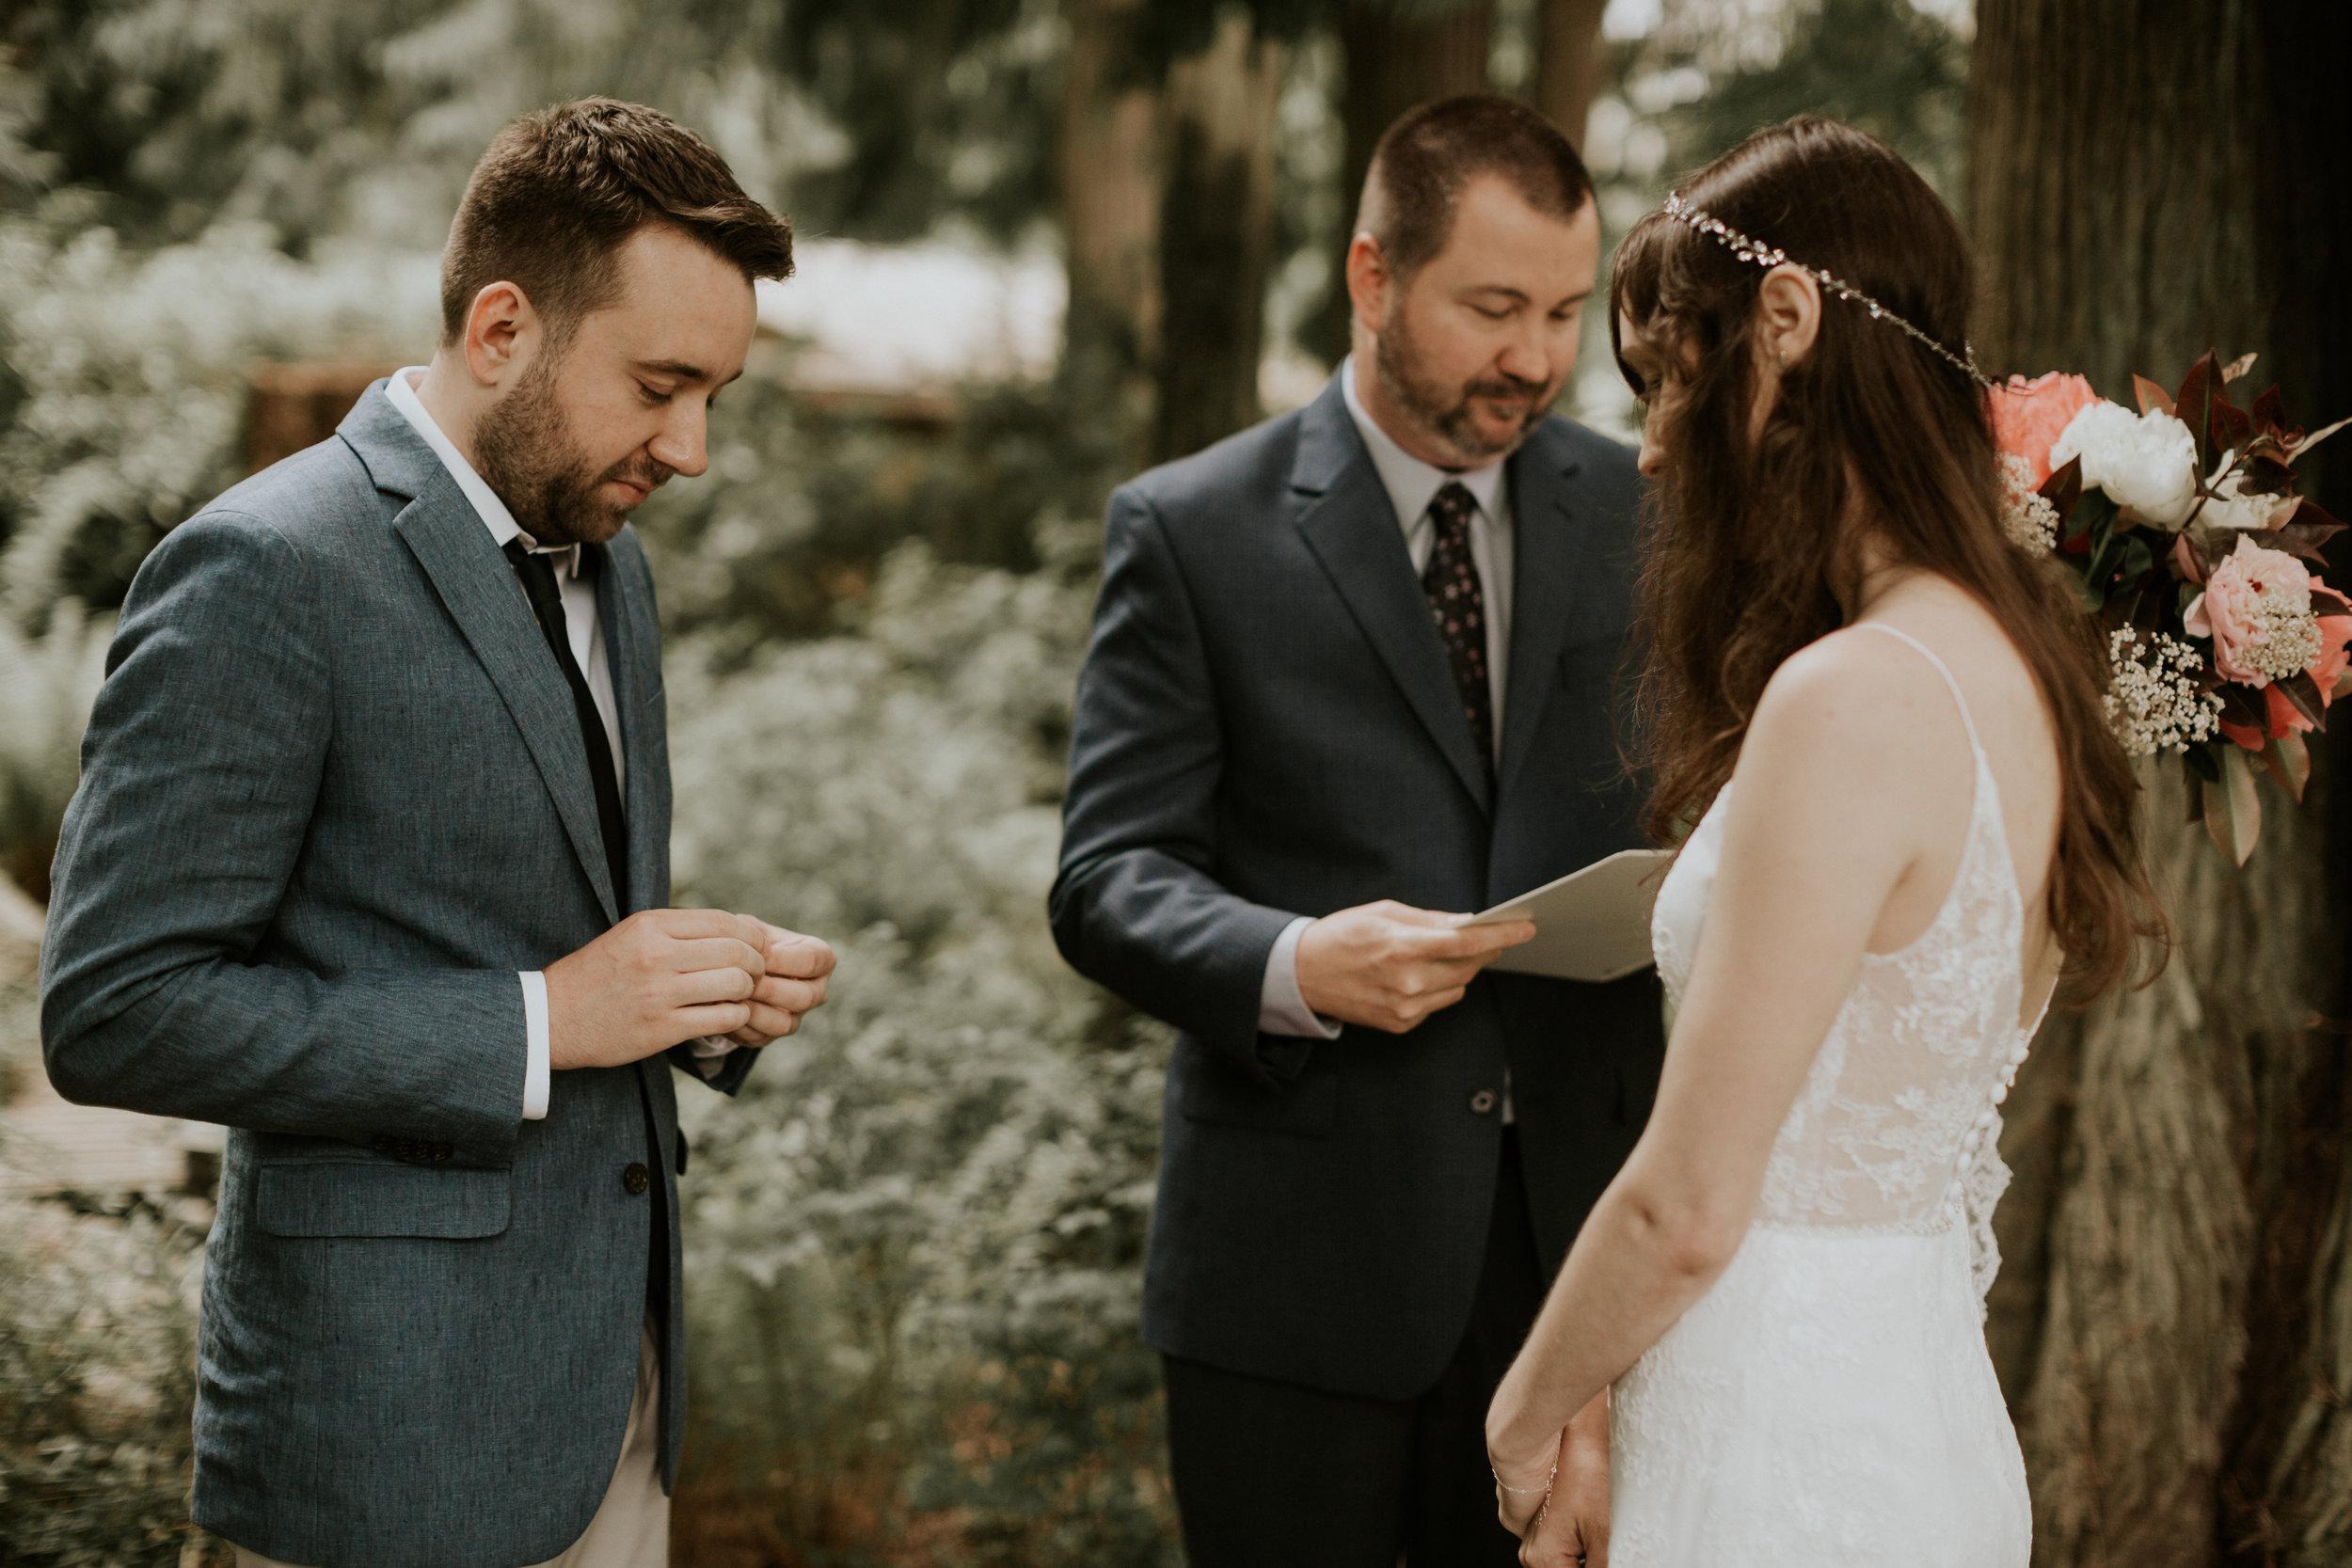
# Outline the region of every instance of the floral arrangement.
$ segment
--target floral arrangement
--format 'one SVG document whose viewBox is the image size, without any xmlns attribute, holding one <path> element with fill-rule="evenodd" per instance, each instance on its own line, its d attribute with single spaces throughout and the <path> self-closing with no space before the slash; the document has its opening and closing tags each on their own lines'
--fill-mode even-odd
<svg viewBox="0 0 2352 1568">
<path fill-rule="evenodd" d="M 2276 385 L 2239 409 L 2227 390 L 2251 370 L 2254 355 L 2223 367 L 2208 353 L 2172 393 L 2136 375 L 2137 412 L 2100 398 L 2081 375 L 2014 378 L 1988 395 L 2007 495 L 2003 520 L 2012 541 L 2072 574 L 2084 610 L 2103 626 L 2112 673 L 2106 712 L 2128 753 L 2179 755 L 2190 778 L 2189 800 L 2217 846 L 2242 865 L 2259 836 L 2255 763 L 2299 801 L 2311 769 L 2304 735 L 2323 728 L 2329 705 L 2352 691 L 2352 603 L 2317 575 L 2321 546 L 2345 527 L 2296 494 L 2296 461 L 2349 420 L 2309 435 L 2288 424 Z"/>
</svg>

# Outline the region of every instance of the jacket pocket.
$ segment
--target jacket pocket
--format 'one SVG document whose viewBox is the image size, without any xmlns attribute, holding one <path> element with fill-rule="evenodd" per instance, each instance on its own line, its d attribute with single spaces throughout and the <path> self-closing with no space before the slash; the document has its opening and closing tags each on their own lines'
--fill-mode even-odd
<svg viewBox="0 0 2352 1568">
<path fill-rule="evenodd" d="M 1183 1083 L 1179 1106 L 1190 1121 L 1256 1132 L 1316 1138 L 1329 1137 L 1335 1124 L 1340 1084 L 1336 1072 L 1309 1070 L 1279 1089 L 1266 1086 L 1214 1061 L 1198 1063 Z"/>
<path fill-rule="evenodd" d="M 503 1169 L 424 1168 L 388 1164 L 340 1162 L 264 1164 L 259 1172 L 256 1218 L 263 1230 L 281 1237 L 400 1237 L 470 1240 L 497 1235 L 508 1228 L 511 1213 L 511 1172 Z"/>
</svg>

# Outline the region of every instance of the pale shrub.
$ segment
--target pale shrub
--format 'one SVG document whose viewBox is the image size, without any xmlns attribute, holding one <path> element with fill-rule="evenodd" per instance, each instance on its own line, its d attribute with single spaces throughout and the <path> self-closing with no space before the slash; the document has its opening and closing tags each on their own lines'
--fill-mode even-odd
<svg viewBox="0 0 2352 1568">
<path fill-rule="evenodd" d="M 1159 1465 L 1155 1363 L 1136 1341 L 1137 1270 L 1149 1211 L 1164 1044 L 1060 964 L 1042 921 L 1057 840 L 1062 744 L 1092 590 L 1091 527 L 1042 530 L 1043 570 L 1026 575 L 940 565 L 922 546 L 902 546 L 880 575 L 866 636 L 778 648 L 738 673 L 703 682 L 681 649 L 671 681 L 682 894 L 833 936 L 843 951 L 832 1003 L 796 1037 L 771 1046 L 737 1102 L 685 1096 L 694 1162 L 686 1182 L 696 1383 L 707 1454 L 763 1501 L 788 1541 L 850 1554 L 887 1543 L 903 1513 L 945 1518 L 951 1560 L 1096 1563 L 1173 1561 L 1168 1497 Z"/>
</svg>

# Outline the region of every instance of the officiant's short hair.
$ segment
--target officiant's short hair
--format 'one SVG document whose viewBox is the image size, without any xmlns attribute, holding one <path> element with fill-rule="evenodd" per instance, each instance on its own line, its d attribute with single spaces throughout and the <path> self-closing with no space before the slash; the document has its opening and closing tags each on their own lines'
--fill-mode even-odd
<svg viewBox="0 0 2352 1568">
<path fill-rule="evenodd" d="M 659 224 L 677 230 L 737 267 L 747 279 L 788 277 L 793 267 L 790 224 L 742 191 L 723 159 L 695 134 L 653 108 L 603 97 L 570 102 L 514 120 L 500 133 L 478 162 L 459 204 L 441 267 L 442 341 L 459 341 L 473 300 L 487 284 L 508 280 L 521 289 L 561 345 L 584 315 L 609 302 L 617 285 L 619 250 L 639 229 Z"/>
<path fill-rule="evenodd" d="M 1535 211 L 1564 220 L 1574 217 L 1594 196 L 1592 180 L 1574 146 L 1553 121 L 1523 103 L 1497 95 L 1473 93 L 1433 101 L 1406 112 L 1383 134 L 1373 153 L 1359 204 L 1356 230 L 1373 236 L 1391 273 L 1407 279 L 1445 248 L 1461 192 L 1472 179 L 1488 174 L 1502 179 Z"/>
</svg>

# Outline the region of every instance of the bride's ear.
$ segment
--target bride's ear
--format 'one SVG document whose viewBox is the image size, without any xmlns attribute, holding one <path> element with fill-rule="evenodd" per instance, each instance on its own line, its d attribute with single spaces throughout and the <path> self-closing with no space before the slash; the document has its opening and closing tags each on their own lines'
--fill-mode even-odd
<svg viewBox="0 0 2352 1568">
<path fill-rule="evenodd" d="M 1781 372 L 1804 361 L 1818 339 L 1822 305 L 1819 285 L 1811 275 L 1795 265 L 1784 263 L 1768 271 L 1759 287 L 1756 325 L 1760 348 L 1767 362 Z"/>
</svg>

